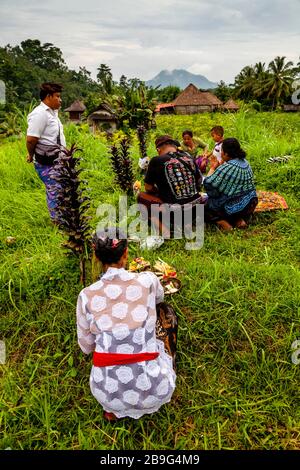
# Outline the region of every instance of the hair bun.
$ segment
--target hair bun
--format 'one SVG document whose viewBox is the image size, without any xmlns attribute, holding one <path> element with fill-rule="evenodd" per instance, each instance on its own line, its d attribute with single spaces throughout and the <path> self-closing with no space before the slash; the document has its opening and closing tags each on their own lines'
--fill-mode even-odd
<svg viewBox="0 0 300 470">
<path fill-rule="evenodd" d="M 128 245 L 126 237 L 120 232 L 118 228 L 109 228 L 95 234 L 94 234 L 92 243 L 97 257 L 103 264 L 108 264 L 115 263 L 119 261 Z"/>
</svg>

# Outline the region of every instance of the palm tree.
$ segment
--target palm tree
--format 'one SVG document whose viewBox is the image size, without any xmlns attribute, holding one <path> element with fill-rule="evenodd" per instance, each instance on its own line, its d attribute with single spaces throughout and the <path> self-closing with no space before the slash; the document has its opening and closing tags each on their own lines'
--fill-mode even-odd
<svg viewBox="0 0 300 470">
<path fill-rule="evenodd" d="M 235 96 L 243 99 L 250 100 L 253 98 L 253 89 L 255 82 L 255 71 L 253 67 L 251 66 L 245 66 L 237 76 L 235 79 Z"/>
<path fill-rule="evenodd" d="M 263 90 L 267 93 L 267 97 L 272 99 L 272 109 L 277 108 L 281 102 L 288 96 L 292 94 L 291 86 L 293 81 L 295 77 L 295 71 L 293 68 L 293 62 L 289 61 L 285 62 L 286 57 L 281 57 L 277 56 L 273 61 L 271 61 L 268 67 L 268 74 L 265 79 L 263 85 Z"/>
<path fill-rule="evenodd" d="M 266 73 L 265 63 L 259 62 L 255 64 L 254 69 L 255 74 L 256 78 L 259 78 Z"/>
<path fill-rule="evenodd" d="M 262 100 L 266 97 L 266 93 L 264 89 L 264 84 L 269 74 L 269 73 L 266 69 L 265 63 L 259 62 L 255 64 L 254 69 L 254 78 L 253 91 L 254 97 L 260 100 Z"/>
</svg>

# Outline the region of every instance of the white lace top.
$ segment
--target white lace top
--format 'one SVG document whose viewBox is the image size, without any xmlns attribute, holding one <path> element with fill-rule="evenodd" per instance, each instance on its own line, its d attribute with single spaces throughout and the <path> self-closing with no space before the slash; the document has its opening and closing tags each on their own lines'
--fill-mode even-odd
<svg viewBox="0 0 300 470">
<path fill-rule="evenodd" d="M 90 384 L 92 393 L 106 411 L 114 413 L 118 418 L 128 416 L 137 419 L 143 415 L 157 411 L 163 403 L 169 402 L 175 388 L 175 382 L 176 376 L 172 366 L 172 358 L 165 352 L 163 343 L 156 339 L 155 331 L 156 315 L 156 304 L 162 302 L 164 297 L 163 289 L 158 278 L 152 272 L 131 273 L 123 269 L 109 268 L 99 281 L 82 290 L 79 295 L 77 305 L 77 331 L 79 344 L 83 352 L 88 354 L 94 351 L 126 354 L 159 351 L 158 359 L 131 364 L 118 366 L 97 367 L 93 366 L 91 371 Z"/>
</svg>

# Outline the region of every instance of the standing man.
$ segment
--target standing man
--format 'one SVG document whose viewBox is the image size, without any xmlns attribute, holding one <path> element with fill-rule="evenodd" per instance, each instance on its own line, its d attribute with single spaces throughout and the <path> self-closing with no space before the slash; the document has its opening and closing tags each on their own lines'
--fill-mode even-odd
<svg viewBox="0 0 300 470">
<path fill-rule="evenodd" d="M 41 102 L 28 116 L 28 120 L 27 139 L 26 143 L 28 152 L 27 160 L 29 163 L 33 162 L 38 175 L 45 185 L 46 189 L 47 203 L 51 219 L 55 224 L 57 221 L 56 212 L 57 184 L 51 177 L 50 173 L 54 164 L 54 160 L 59 157 L 59 153 L 66 145 L 62 124 L 59 118 L 58 113 L 62 103 L 61 96 L 62 86 L 54 83 L 42 83 L 40 90 L 40 96 Z"/>
</svg>

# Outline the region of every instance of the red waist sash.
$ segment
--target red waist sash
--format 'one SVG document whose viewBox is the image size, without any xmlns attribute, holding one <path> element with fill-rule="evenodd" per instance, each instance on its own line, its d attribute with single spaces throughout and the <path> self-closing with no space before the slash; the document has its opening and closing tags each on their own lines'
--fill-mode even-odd
<svg viewBox="0 0 300 470">
<path fill-rule="evenodd" d="M 148 361 L 156 359 L 159 355 L 159 352 L 154 352 L 148 353 L 150 352 L 130 354 L 106 353 L 93 352 L 93 365 L 97 367 L 101 367 L 119 365 L 135 363 L 144 361 Z"/>
</svg>

